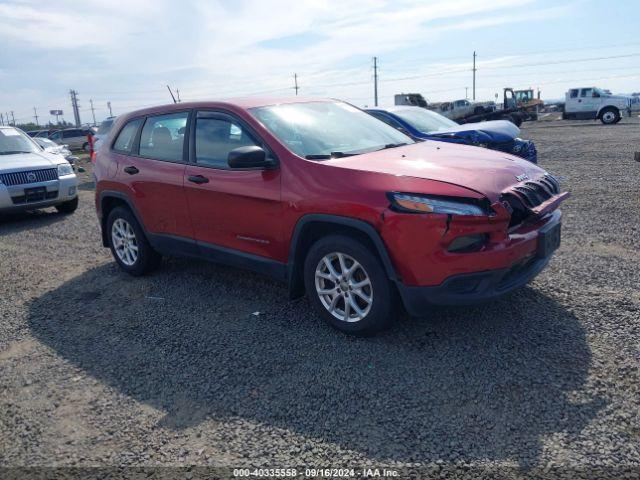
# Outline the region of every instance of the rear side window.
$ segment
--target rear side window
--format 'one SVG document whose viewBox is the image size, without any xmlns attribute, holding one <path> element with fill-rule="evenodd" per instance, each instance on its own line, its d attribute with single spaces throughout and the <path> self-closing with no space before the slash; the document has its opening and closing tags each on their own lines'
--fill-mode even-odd
<svg viewBox="0 0 640 480">
<path fill-rule="evenodd" d="M 120 152 L 125 153 L 130 153 L 132 147 L 138 130 L 142 123 L 143 119 L 134 119 L 126 123 L 124 127 L 120 131 L 113 145 L 113 149 Z"/>
<path fill-rule="evenodd" d="M 234 149 L 246 146 L 260 146 L 250 135 L 237 124 L 228 119 L 218 118 L 208 118 L 197 118 L 195 133 L 195 146 L 196 160 L 197 164 L 207 166 L 219 168 L 228 168 L 228 154 Z"/>
<path fill-rule="evenodd" d="M 571 90 L 570 91 L 570 98 L 577 98 L 578 96 L 579 90 L 577 89 L 573 89 Z"/>
<path fill-rule="evenodd" d="M 141 134 L 139 152 L 141 156 L 154 159 L 179 162 L 183 160 L 183 151 L 184 141 L 188 112 L 179 113 L 155 116 L 148 117 L 145 123 Z"/>
</svg>

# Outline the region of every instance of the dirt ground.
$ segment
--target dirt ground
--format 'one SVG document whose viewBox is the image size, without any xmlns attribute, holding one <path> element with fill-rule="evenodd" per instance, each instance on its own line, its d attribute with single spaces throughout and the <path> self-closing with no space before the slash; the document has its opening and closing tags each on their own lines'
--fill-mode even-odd
<svg viewBox="0 0 640 480">
<path fill-rule="evenodd" d="M 361 465 L 396 467 L 418 466 L 470 476 L 498 468 L 507 476 L 530 476 L 549 469 L 568 478 L 589 477 L 596 467 L 600 477 L 618 478 L 622 467 L 640 473 L 640 185 L 640 164 L 632 156 L 640 147 L 640 121 L 634 117 L 612 127 L 593 122 L 547 121 L 523 125 L 522 137 L 537 141 L 540 165 L 559 177 L 572 196 L 563 207 L 563 244 L 547 269 L 529 286 L 497 302 L 477 307 L 435 308 L 420 319 L 402 317 L 391 331 L 370 339 L 349 338 L 329 328 L 312 313 L 305 299 L 289 302 L 284 286 L 252 273 L 184 259 L 166 259 L 158 272 L 143 278 L 131 278 L 119 270 L 101 243 L 94 207 L 90 170 L 81 175 L 80 210 L 69 216 L 51 210 L 0 218 L 0 466 L 142 466 L 167 465 L 343 467 Z"/>
</svg>

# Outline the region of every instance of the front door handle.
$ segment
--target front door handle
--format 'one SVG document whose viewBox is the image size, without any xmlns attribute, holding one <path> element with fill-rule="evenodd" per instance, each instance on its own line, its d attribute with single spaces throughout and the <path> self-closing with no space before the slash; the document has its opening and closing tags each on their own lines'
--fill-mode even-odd
<svg viewBox="0 0 640 480">
<path fill-rule="evenodd" d="M 193 183 L 200 184 L 208 183 L 209 179 L 201 175 L 193 175 L 188 177 L 188 180 Z"/>
<path fill-rule="evenodd" d="M 131 175 L 135 175 L 135 174 L 139 173 L 139 169 L 138 169 L 134 166 L 127 166 L 129 167 L 125 167 L 124 170 L 125 172 Z"/>
</svg>

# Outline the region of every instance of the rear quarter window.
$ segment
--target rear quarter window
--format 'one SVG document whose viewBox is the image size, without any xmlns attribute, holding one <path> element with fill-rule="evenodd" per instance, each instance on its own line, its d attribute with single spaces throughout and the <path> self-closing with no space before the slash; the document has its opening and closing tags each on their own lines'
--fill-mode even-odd
<svg viewBox="0 0 640 480">
<path fill-rule="evenodd" d="M 143 119 L 138 118 L 128 121 L 120 131 L 113 145 L 113 150 L 123 153 L 130 153 L 138 131 L 142 123 Z"/>
</svg>

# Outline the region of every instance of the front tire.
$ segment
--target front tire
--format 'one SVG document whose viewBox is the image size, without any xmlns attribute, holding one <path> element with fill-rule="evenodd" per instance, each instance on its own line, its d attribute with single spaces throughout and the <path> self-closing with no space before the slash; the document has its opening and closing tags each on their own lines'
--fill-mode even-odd
<svg viewBox="0 0 640 480">
<path fill-rule="evenodd" d="M 601 122 L 606 125 L 611 125 L 619 122 L 621 118 L 620 113 L 616 108 L 612 107 L 607 107 L 601 112 L 600 117 Z"/>
<path fill-rule="evenodd" d="M 115 260 L 122 269 L 133 276 L 141 276 L 157 268 L 161 260 L 161 256 L 151 247 L 140 225 L 130 210 L 124 207 L 116 207 L 109 214 L 106 227 L 109 239 L 109 245 Z"/>
<path fill-rule="evenodd" d="M 395 319 L 395 306 L 393 288 L 378 258 L 360 242 L 343 235 L 331 235 L 318 240 L 310 249 L 304 262 L 304 277 L 307 294 L 311 302 L 322 318 L 335 328 L 345 333 L 360 336 L 369 336 L 388 328 Z"/>
<path fill-rule="evenodd" d="M 65 214 L 70 214 L 74 212 L 75 212 L 78 207 L 79 200 L 77 196 L 76 198 L 73 199 L 60 204 L 55 206 L 56 210 L 60 213 Z"/>
</svg>

